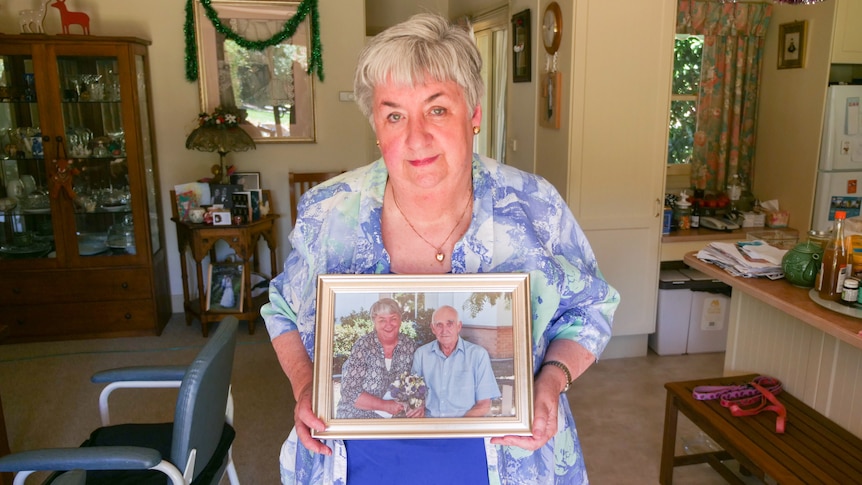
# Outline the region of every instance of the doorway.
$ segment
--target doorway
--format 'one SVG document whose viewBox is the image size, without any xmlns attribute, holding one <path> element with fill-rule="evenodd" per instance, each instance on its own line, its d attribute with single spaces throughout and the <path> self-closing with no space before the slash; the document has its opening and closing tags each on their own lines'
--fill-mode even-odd
<svg viewBox="0 0 862 485">
<path fill-rule="evenodd" d="M 508 35 L 508 6 L 503 6 L 472 17 L 473 29 L 479 51 L 483 60 L 482 77 L 486 88 L 484 96 L 480 101 L 483 111 L 480 133 L 474 138 L 474 152 L 495 159 L 501 163 L 505 163 L 506 145 L 506 99 L 508 63 L 507 53 Z"/>
</svg>

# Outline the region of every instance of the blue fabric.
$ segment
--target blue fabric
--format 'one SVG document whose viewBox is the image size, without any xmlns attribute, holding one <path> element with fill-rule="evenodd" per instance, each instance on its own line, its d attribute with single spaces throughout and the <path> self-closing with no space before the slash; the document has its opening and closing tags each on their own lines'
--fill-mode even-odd
<svg viewBox="0 0 862 485">
<path fill-rule="evenodd" d="M 492 368 L 488 352 L 482 347 L 459 338 L 457 346 L 451 355 L 447 357 L 440 348 L 439 342 L 435 340 L 419 348 L 414 355 L 412 373 L 423 376 L 429 391 L 426 403 L 426 417 L 463 417 L 478 401 L 497 398 L 501 396 Z"/>
<path fill-rule="evenodd" d="M 390 440 L 345 440 L 348 454 L 347 467 L 347 484 L 352 485 L 385 485 L 389 484 L 432 485 L 480 485 L 489 483 L 484 443 L 481 438 L 464 438 L 462 439 L 412 439 Z"/>
</svg>

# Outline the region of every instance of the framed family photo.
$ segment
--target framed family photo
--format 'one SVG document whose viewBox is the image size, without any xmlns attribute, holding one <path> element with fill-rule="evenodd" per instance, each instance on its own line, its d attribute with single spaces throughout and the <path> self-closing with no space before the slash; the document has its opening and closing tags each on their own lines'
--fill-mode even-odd
<svg viewBox="0 0 862 485">
<path fill-rule="evenodd" d="M 244 292 L 243 263 L 214 263 L 209 266 L 207 284 L 206 311 L 215 312 L 234 313 L 241 312 L 243 308 Z"/>
<path fill-rule="evenodd" d="M 530 435 L 533 416 L 529 274 L 489 273 L 442 275 L 319 275 L 315 351 L 313 409 L 326 424 L 326 430 L 311 432 L 317 438 L 410 438 Z M 459 367 L 456 378 L 440 370 L 441 360 Z M 378 353 L 367 350 L 384 346 L 388 364 Z M 393 348 L 385 343 L 397 340 Z"/>
<path fill-rule="evenodd" d="M 778 69 L 799 68 L 804 67 L 806 35 L 806 21 L 798 21 L 779 25 L 779 36 Z"/>
</svg>

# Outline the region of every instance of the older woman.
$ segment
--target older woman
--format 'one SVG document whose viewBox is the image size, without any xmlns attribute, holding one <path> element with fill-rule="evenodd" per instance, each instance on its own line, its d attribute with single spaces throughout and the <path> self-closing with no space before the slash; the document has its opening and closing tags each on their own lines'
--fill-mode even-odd
<svg viewBox="0 0 862 485">
<path fill-rule="evenodd" d="M 374 303 L 369 310 L 374 327 L 374 331 L 362 336 L 354 343 L 349 357 L 343 366 L 342 375 L 341 397 L 336 410 L 336 418 L 377 418 L 384 416 L 378 412 L 394 415 L 407 410 L 406 405 L 383 397 L 391 384 L 404 372 L 410 372 L 416 343 L 400 332 L 401 319 L 401 308 L 397 301 L 390 298 L 383 298 Z"/>
<path fill-rule="evenodd" d="M 284 273 L 272 281 L 269 304 L 262 311 L 276 351 L 296 396 L 295 429 L 281 450 L 282 480 L 286 483 L 363 483 L 423 483 L 585 483 L 586 474 L 574 423 L 564 391 L 599 356 L 610 338 L 612 316 L 618 304 L 618 294 L 601 276 L 593 252 L 568 207 L 551 184 L 538 177 L 470 153 L 481 119 L 481 59 L 470 32 L 437 16 L 422 13 L 377 35 L 363 50 L 356 73 L 354 90 L 361 109 L 373 124 L 383 159 L 317 186 L 302 199 Z M 325 425 L 311 410 L 316 281 L 320 273 L 448 273 L 527 272 L 531 275 L 532 345 L 535 366 L 533 435 L 470 439 L 315 441 L 309 431 Z"/>
</svg>

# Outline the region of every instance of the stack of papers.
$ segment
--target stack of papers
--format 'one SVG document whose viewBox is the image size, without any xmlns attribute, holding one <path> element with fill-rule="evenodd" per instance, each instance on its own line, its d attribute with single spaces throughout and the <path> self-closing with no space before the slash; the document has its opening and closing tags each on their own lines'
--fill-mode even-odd
<svg viewBox="0 0 862 485">
<path fill-rule="evenodd" d="M 784 276 L 781 265 L 781 260 L 787 251 L 774 247 L 763 241 L 756 240 L 754 241 L 724 242 L 713 242 L 698 252 L 697 256 L 700 260 L 714 264 L 722 268 L 733 276 L 752 277 L 766 277 L 770 279 L 779 279 Z"/>
</svg>

